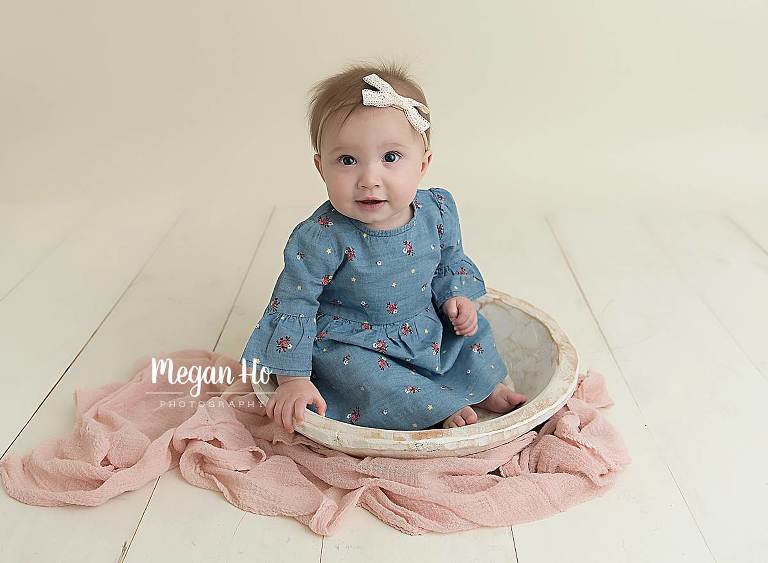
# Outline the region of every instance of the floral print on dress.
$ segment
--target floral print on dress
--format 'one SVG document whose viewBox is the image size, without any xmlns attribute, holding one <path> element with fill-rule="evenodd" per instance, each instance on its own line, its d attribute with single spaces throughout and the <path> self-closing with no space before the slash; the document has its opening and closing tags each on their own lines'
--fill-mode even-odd
<svg viewBox="0 0 768 563">
<path fill-rule="evenodd" d="M 355 408 L 355 409 L 346 415 L 347 420 L 350 422 L 354 424 L 355 423 L 359 420 L 360 414 L 359 408 Z"/>
<path fill-rule="evenodd" d="M 295 228 L 284 249 L 285 264 L 261 319 L 257 322 L 242 357 L 278 372 L 310 377 L 327 403 L 326 417 L 345 422 L 386 429 L 424 429 L 442 421 L 472 400 L 479 402 L 508 374 L 493 342 L 489 324 L 478 310 L 478 330 L 474 338 L 455 335 L 439 308 L 448 296 L 463 295 L 473 300 L 486 292 L 480 272 L 463 252 L 455 202 L 446 189 L 418 190 L 419 197 L 412 200 L 416 217 L 396 233 L 367 228 L 338 212 L 328 201 Z"/>
<path fill-rule="evenodd" d="M 290 336 L 285 335 L 279 338 L 276 342 L 276 347 L 278 352 L 284 352 L 292 348 L 292 345 L 290 341 Z"/>
</svg>

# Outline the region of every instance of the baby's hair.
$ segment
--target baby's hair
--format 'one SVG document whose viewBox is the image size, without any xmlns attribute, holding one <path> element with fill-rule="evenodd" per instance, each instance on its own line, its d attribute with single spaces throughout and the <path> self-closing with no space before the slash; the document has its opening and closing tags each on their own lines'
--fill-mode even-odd
<svg viewBox="0 0 768 563">
<path fill-rule="evenodd" d="M 310 89 L 310 100 L 307 115 L 312 145 L 315 152 L 319 154 L 322 131 L 328 118 L 337 111 L 349 108 L 341 123 L 342 125 L 357 108 L 364 107 L 362 101 L 362 88 L 376 89 L 363 81 L 363 77 L 369 74 L 376 73 L 396 90 L 398 94 L 414 99 L 430 107 L 421 88 L 409 74 L 404 65 L 393 62 L 379 62 L 378 64 L 364 63 L 351 63 L 338 73 L 321 80 Z M 431 143 L 431 126 L 426 132 L 427 140 Z"/>
</svg>

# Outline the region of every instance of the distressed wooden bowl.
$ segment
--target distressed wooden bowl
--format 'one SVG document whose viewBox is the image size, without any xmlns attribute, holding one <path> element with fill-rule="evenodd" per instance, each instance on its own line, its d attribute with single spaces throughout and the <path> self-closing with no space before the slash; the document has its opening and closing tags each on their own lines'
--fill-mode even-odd
<svg viewBox="0 0 768 563">
<path fill-rule="evenodd" d="M 375 456 L 402 458 L 427 458 L 465 455 L 485 450 L 513 440 L 544 422 L 560 409 L 572 395 L 576 387 L 579 364 L 578 354 L 569 338 L 551 317 L 531 304 L 488 287 L 487 294 L 474 301 L 492 327 L 498 350 L 510 372 L 504 382 L 514 390 L 528 396 L 528 402 L 510 413 L 500 415 L 474 406 L 479 418 L 477 423 L 456 428 L 413 431 L 397 431 L 358 426 L 320 416 L 309 409 L 305 409 L 305 423 L 295 425 L 295 430 L 321 445 L 358 457 Z M 255 383 L 254 390 L 264 406 L 277 385 L 273 375 L 267 384 Z"/>
</svg>

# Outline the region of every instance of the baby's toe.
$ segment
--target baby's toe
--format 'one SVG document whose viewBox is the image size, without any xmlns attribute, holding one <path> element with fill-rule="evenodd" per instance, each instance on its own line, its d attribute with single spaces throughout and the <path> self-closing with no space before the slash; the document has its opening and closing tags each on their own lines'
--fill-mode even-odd
<svg viewBox="0 0 768 563">
<path fill-rule="evenodd" d="M 443 423 L 443 428 L 453 428 L 458 426 L 458 420 L 461 420 L 463 425 L 463 419 L 456 413 L 446 419 Z"/>
<path fill-rule="evenodd" d="M 466 425 L 476 423 L 478 419 L 476 412 L 470 406 L 465 406 L 459 411 L 444 421 L 443 426 L 445 428 L 461 427 Z"/>
<path fill-rule="evenodd" d="M 508 403 L 512 408 L 520 404 L 525 402 L 527 399 L 526 395 L 510 391 L 507 396 L 506 399 Z"/>
</svg>

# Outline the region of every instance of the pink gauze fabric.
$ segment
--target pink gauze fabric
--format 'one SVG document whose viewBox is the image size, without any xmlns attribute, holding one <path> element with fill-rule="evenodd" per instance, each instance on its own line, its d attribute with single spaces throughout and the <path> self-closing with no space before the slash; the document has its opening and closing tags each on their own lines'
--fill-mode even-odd
<svg viewBox="0 0 768 563">
<path fill-rule="evenodd" d="M 75 390 L 76 424 L 69 436 L 46 441 L 25 456 L 9 455 L 0 462 L 0 477 L 9 495 L 24 503 L 43 506 L 99 505 L 124 492 L 140 489 L 177 465 L 184 479 L 193 485 L 222 492 L 227 501 L 241 509 L 263 515 L 290 515 L 320 535 L 332 535 L 348 510 L 359 504 L 387 524 L 407 534 L 445 533 L 481 527 L 509 526 L 540 519 L 599 495 L 613 485 L 618 471 L 631 461 L 620 436 L 597 409 L 614 404 L 606 392 L 603 375 L 591 370 L 579 375 L 577 388 L 566 404 L 536 431 L 532 430 L 509 443 L 475 454 L 457 457 L 407 460 L 381 457 L 357 458 L 322 446 L 297 433 L 290 434 L 267 417 L 249 382 L 242 382 L 240 361 L 210 351 L 190 349 L 154 357 L 172 359 L 175 373 L 181 367 L 231 367 L 234 383 L 202 383 L 197 394 L 194 382 L 169 384 L 167 375 L 152 382 L 151 356 L 137 361 L 130 382 L 114 382 L 92 390 Z"/>
</svg>

